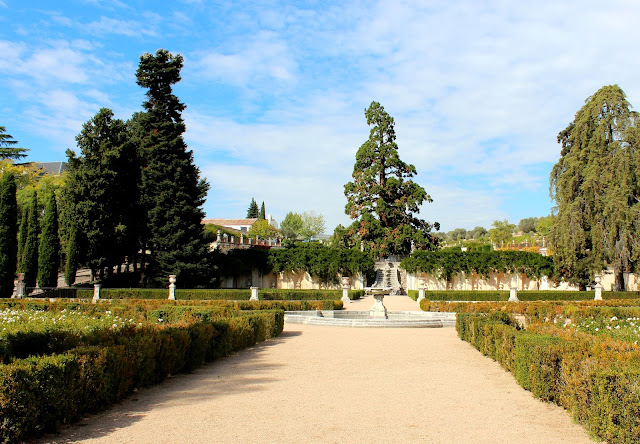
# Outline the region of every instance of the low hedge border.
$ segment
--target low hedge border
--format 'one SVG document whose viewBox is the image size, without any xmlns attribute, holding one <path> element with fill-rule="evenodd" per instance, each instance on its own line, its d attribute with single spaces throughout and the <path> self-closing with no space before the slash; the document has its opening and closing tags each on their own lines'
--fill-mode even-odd
<svg viewBox="0 0 640 444">
<path fill-rule="evenodd" d="M 16 442 L 45 431 L 55 431 L 59 425 L 71 422 L 83 414 L 100 410 L 121 399 L 137 387 L 158 383 L 169 375 L 191 370 L 207 362 L 275 336 L 283 330 L 284 314 L 281 310 L 271 311 L 212 322 L 200 322 L 185 326 L 159 328 L 143 327 L 130 336 L 123 336 L 115 343 L 104 346 L 83 346 L 74 348 L 65 353 L 24 359 L 0 367 L 0 439 L 4 442 Z"/>
<path fill-rule="evenodd" d="M 487 291 L 465 290 L 457 290 L 437 291 L 425 291 L 425 298 L 434 301 L 507 301 L 510 295 L 510 291 Z M 580 301 L 593 300 L 595 295 L 594 291 L 566 291 L 548 290 L 544 291 L 522 290 L 517 293 L 518 299 L 522 301 Z M 611 292 L 603 292 L 603 299 L 608 300 L 633 299 L 640 299 L 640 292 L 631 291 L 617 292 L 609 291 Z M 409 290 L 407 295 L 416 301 L 418 297 L 418 290 Z"/>
<path fill-rule="evenodd" d="M 634 443 L 640 441 L 640 349 L 627 344 L 610 340 L 601 340 L 585 334 L 571 335 L 547 325 L 540 331 L 520 331 L 506 313 L 481 314 L 471 313 L 458 313 L 456 327 L 460 338 L 470 343 L 482 353 L 495 359 L 511 372 L 520 384 L 541 399 L 554 402 L 568 409 L 576 420 L 584 425 L 600 439 L 613 443 Z"/>
<path fill-rule="evenodd" d="M 340 300 L 342 296 L 342 290 L 297 290 L 275 289 L 259 289 L 259 298 L 263 300 Z M 176 300 L 249 300 L 252 292 L 248 289 L 176 289 Z M 168 299 L 168 289 L 101 289 L 101 298 L 108 299 Z M 93 289 L 78 289 L 76 295 L 80 298 L 93 298 Z M 349 298 L 354 301 L 364 296 L 364 290 L 349 290 Z"/>
</svg>

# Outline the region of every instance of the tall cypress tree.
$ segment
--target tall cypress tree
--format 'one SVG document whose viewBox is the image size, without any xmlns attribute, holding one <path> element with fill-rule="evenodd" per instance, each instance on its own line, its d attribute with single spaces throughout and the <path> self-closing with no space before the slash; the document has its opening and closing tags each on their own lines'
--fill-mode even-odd
<svg viewBox="0 0 640 444">
<path fill-rule="evenodd" d="M 23 254 L 23 272 L 25 273 L 24 280 L 26 287 L 35 287 L 37 278 L 38 268 L 39 236 L 39 212 L 37 200 L 37 194 L 34 190 L 28 210 L 27 225 L 27 231 Z"/>
<path fill-rule="evenodd" d="M 181 114 L 185 107 L 172 92 L 172 85 L 181 80 L 180 73 L 183 66 L 183 58 L 179 55 L 174 55 L 160 48 L 155 54 L 141 55 L 139 67 L 136 73 L 138 86 L 149 89 L 146 93 L 147 99 L 142 106 L 147 110 L 140 120 L 140 154 L 143 164 L 141 182 L 141 191 L 147 219 L 147 247 L 151 252 L 148 262 L 147 275 L 164 284 L 168 274 L 177 274 L 179 281 L 192 286 L 206 268 L 205 259 L 208 252 L 201 221 L 204 215 L 202 207 L 209 187 L 205 180 L 200 179 L 200 171 L 194 164 L 192 151 L 188 150 L 183 137 L 185 126 Z"/>
<path fill-rule="evenodd" d="M 247 218 L 259 218 L 259 209 L 257 203 L 253 197 L 249 207 L 247 211 Z"/>
<path fill-rule="evenodd" d="M 65 267 L 65 280 L 66 284 L 70 286 L 74 284 L 76 279 L 77 265 L 77 245 L 76 241 L 77 231 L 75 224 L 72 224 L 69 230 L 69 238 L 67 246 L 66 262 Z"/>
<path fill-rule="evenodd" d="M 24 247 L 26 243 L 27 234 L 28 228 L 28 207 L 24 207 L 21 211 L 21 219 L 19 227 L 18 236 L 18 243 L 17 266 L 17 270 L 20 272 L 24 272 Z"/>
<path fill-rule="evenodd" d="M 55 195 L 53 192 L 49 193 L 42 224 L 42 231 L 39 244 L 38 267 L 38 280 L 40 287 L 57 287 L 59 266 L 60 264 L 60 243 L 58 231 L 58 213 Z"/>
<path fill-rule="evenodd" d="M 261 207 L 259 215 L 259 219 L 264 220 L 266 219 L 266 213 L 264 201 L 263 200 Z"/>
<path fill-rule="evenodd" d="M 9 297 L 12 295 L 14 284 L 14 279 L 17 266 L 17 252 L 18 248 L 17 231 L 17 217 L 16 184 L 13 174 L 5 173 L 1 176 L 0 185 L 0 298 Z"/>
</svg>

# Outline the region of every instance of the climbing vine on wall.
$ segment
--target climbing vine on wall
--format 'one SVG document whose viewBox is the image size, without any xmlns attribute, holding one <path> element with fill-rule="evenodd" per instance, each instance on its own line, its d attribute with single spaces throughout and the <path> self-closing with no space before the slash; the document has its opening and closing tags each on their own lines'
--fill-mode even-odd
<svg viewBox="0 0 640 444">
<path fill-rule="evenodd" d="M 483 278 L 487 278 L 490 273 L 521 273 L 533 278 L 539 278 L 543 276 L 555 277 L 555 267 L 551 258 L 534 253 L 515 251 L 469 252 L 434 251 L 417 251 L 401 262 L 401 267 L 412 274 L 418 272 L 427 273 L 448 280 L 460 273 L 476 273 Z"/>
</svg>

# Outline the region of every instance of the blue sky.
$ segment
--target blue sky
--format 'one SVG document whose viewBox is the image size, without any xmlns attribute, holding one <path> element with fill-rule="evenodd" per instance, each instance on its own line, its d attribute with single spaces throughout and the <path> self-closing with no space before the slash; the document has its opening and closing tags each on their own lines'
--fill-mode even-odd
<svg viewBox="0 0 640 444">
<path fill-rule="evenodd" d="M 187 105 L 185 138 L 211 188 L 204 208 L 208 217 L 243 218 L 253 196 L 280 222 L 288 211 L 317 211 L 325 216 L 329 234 L 338 223 L 347 224 L 343 186 L 351 177 L 356 151 L 369 135 L 363 110 L 376 99 L 395 120 L 401 159 L 418 167 L 416 179 L 435 200 L 422 206 L 422 218 L 441 223 L 443 231 L 480 225 L 489 228 L 493 220 L 507 218 L 514 224 L 524 217 L 549 215 L 548 175 L 560 152 L 556 139 L 588 97 L 604 85 L 619 84 L 632 104 L 640 106 L 640 59 L 638 55 L 640 3 L 635 0 L 518 2 L 505 0 L 431 1 L 340 1 L 70 0 L 57 2 L 34 0 L 0 0 L 0 123 L 24 147 L 30 149 L 28 161 L 65 160 L 66 148 L 75 148 L 75 134 L 102 107 L 111 108 L 124 121 L 141 108 L 145 93 L 134 81 L 140 54 L 163 48 L 183 55 L 186 64 L 174 93 Z"/>
</svg>

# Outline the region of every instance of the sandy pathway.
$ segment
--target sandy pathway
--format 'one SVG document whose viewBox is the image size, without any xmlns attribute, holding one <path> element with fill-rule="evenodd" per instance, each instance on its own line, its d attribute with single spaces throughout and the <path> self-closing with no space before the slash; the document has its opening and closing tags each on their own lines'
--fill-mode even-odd
<svg viewBox="0 0 640 444">
<path fill-rule="evenodd" d="M 561 408 L 538 401 L 517 385 L 512 376 L 495 363 L 458 339 L 453 328 L 394 329 L 343 328 L 303 325 L 286 325 L 282 336 L 209 365 L 191 374 L 172 377 L 162 385 L 142 390 L 109 411 L 83 420 L 80 424 L 64 429 L 58 437 L 47 437 L 43 442 L 156 443 L 307 443 L 393 443 L 412 442 L 447 443 L 592 443 L 585 431 L 571 421 L 569 415 Z"/>
</svg>

